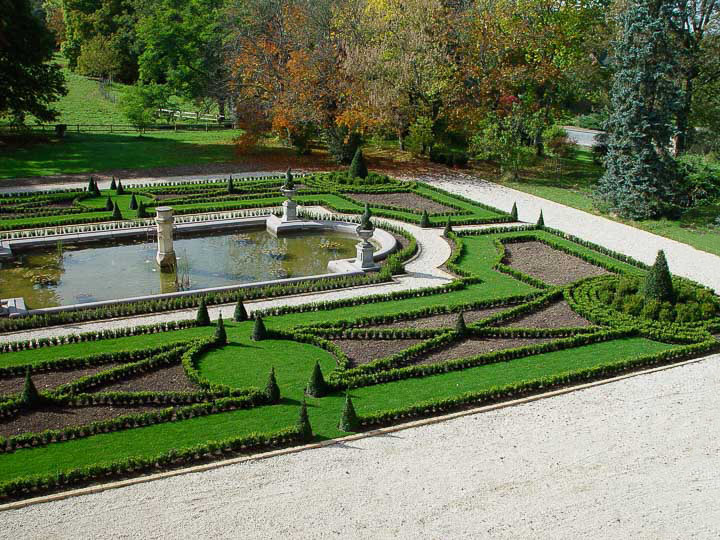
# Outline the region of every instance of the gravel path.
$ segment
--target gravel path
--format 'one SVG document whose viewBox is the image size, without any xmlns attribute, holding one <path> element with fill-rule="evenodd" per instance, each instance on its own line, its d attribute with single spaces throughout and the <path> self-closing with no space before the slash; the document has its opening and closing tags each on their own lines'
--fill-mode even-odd
<svg viewBox="0 0 720 540">
<path fill-rule="evenodd" d="M 684 538 L 717 538 L 720 533 L 720 478 L 719 455 L 720 355 L 710 360 L 523 405 L 314 450 L 192 474 L 3 513 L 1 538 L 390 538 Z"/>
</svg>

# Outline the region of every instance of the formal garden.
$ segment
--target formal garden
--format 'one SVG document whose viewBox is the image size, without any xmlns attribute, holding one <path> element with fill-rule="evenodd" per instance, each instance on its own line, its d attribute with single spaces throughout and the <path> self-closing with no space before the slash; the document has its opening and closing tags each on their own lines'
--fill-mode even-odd
<svg viewBox="0 0 720 540">
<path fill-rule="evenodd" d="M 107 306 L 1 318 L 0 327 L 5 332 L 151 313 L 177 314 L 171 321 L 74 333 L 65 328 L 55 336 L 18 341 L 6 333 L 0 352 L 0 494 L 4 500 L 310 442 L 320 441 L 420 418 L 512 399 L 688 359 L 719 349 L 720 301 L 710 290 L 669 273 L 662 251 L 652 267 L 545 226 L 541 215 L 537 224 L 518 224 L 515 210 L 508 214 L 417 182 L 405 182 L 356 168 L 347 172 L 295 175 L 290 186 L 300 207 L 299 220 L 320 219 L 302 212 L 322 208 L 331 216 L 370 230 L 388 229 L 398 241 L 394 252 L 377 270 L 350 278 L 341 277 L 217 292 L 185 294 L 165 299 L 112 303 Z M 102 191 L 91 178 L 85 188 L 4 196 L 2 223 L 4 239 L 62 237 L 62 233 L 147 227 L 155 207 L 170 205 L 191 223 L 217 217 L 266 216 L 280 212 L 288 191 L 288 176 L 124 186 L 121 181 Z M 416 230 L 427 231 L 448 244 L 450 256 L 442 267 L 452 278 L 435 286 L 376 294 L 371 286 L 345 298 L 255 309 L 253 299 L 394 282 L 419 249 Z M 232 307 L 233 316 L 210 321 L 208 306 Z"/>
</svg>

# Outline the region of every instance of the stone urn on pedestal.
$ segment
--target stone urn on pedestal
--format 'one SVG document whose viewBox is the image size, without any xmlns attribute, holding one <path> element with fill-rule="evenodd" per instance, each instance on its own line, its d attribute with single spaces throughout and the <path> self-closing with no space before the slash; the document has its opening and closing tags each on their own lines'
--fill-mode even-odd
<svg viewBox="0 0 720 540">
<path fill-rule="evenodd" d="M 374 261 L 374 245 L 368 241 L 374 235 L 374 226 L 370 219 L 371 215 L 369 207 L 367 203 L 360 223 L 356 229 L 356 232 L 361 240 L 356 246 L 356 256 L 355 265 L 364 271 L 377 269 L 380 267 Z"/>
<path fill-rule="evenodd" d="M 281 188 L 281 192 L 286 199 L 283 203 L 283 215 L 281 221 L 285 222 L 298 220 L 297 213 L 297 203 L 291 199 L 297 194 L 297 190 L 295 187 L 294 180 L 290 169 L 288 169 L 286 173 L 286 180 L 284 184 Z"/>
</svg>

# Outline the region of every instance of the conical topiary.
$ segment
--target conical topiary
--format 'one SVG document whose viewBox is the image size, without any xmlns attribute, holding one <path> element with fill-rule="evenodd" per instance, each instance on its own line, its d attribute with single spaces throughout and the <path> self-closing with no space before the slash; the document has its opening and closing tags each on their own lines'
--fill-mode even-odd
<svg viewBox="0 0 720 540">
<path fill-rule="evenodd" d="M 113 206 L 113 210 L 112 219 L 115 220 L 122 220 L 123 218 L 122 214 L 118 205 L 116 201 Z"/>
<path fill-rule="evenodd" d="M 117 190 L 117 185 L 115 177 L 112 177 L 112 180 L 110 185 L 110 189 L 113 190 Z"/>
<path fill-rule="evenodd" d="M 196 316 L 196 322 L 197 326 L 210 326 L 210 320 L 207 308 L 204 299 L 201 299 L 198 308 Z"/>
<path fill-rule="evenodd" d="M 320 397 L 324 396 L 327 390 L 327 384 L 322 373 L 319 362 L 316 362 L 306 387 L 305 394 L 315 397 Z"/>
<path fill-rule="evenodd" d="M 367 166 L 361 148 L 357 148 L 349 169 L 349 176 L 352 178 L 366 178 L 368 174 Z"/>
<path fill-rule="evenodd" d="M 235 192 L 234 184 L 232 176 L 231 175 L 228 179 L 227 186 L 227 192 L 230 194 L 234 194 Z"/>
<path fill-rule="evenodd" d="M 420 222 L 420 227 L 422 228 L 426 228 L 431 226 L 429 216 L 427 210 L 423 210 L 423 211 Z"/>
<path fill-rule="evenodd" d="M 544 227 L 545 225 L 543 213 L 543 212 L 541 209 L 537 222 L 537 226 L 540 227 Z"/>
<path fill-rule="evenodd" d="M 265 390 L 265 394 L 268 400 L 268 402 L 274 404 L 280 402 L 280 390 L 276 379 L 274 367 L 272 367 L 270 371 L 268 379 Z"/>
<path fill-rule="evenodd" d="M 217 345 L 223 345 L 227 344 L 227 334 L 224 326 L 224 322 L 221 313 L 216 323 L 216 328 L 214 336 Z"/>
<path fill-rule="evenodd" d="M 457 319 L 456 324 L 455 330 L 459 335 L 464 336 L 467 334 L 467 327 L 465 322 L 463 313 L 461 312 L 460 312 Z"/>
<path fill-rule="evenodd" d="M 26 407 L 31 408 L 42 404 L 43 400 L 32 380 L 29 367 L 27 367 L 23 391 L 20 398 L 20 403 Z"/>
<path fill-rule="evenodd" d="M 114 205 L 112 200 L 110 196 L 108 196 L 106 200 L 106 202 L 105 207 L 107 211 L 113 211 L 114 209 Z"/>
<path fill-rule="evenodd" d="M 248 318 L 248 314 L 243 302 L 240 298 L 235 306 L 234 315 L 234 321 L 239 322 L 246 321 Z"/>
<path fill-rule="evenodd" d="M 119 180 L 117 184 L 116 193 L 119 195 L 123 195 L 125 192 L 124 188 L 122 185 L 121 181 Z"/>
<path fill-rule="evenodd" d="M 256 317 L 255 322 L 251 338 L 252 340 L 257 341 L 263 340 L 267 338 L 267 331 L 263 321 L 262 317 Z"/>
<path fill-rule="evenodd" d="M 518 219 L 518 213 L 517 204 L 515 203 L 514 202 L 511 210 L 510 213 L 511 218 L 515 221 L 519 220 Z"/>
<path fill-rule="evenodd" d="M 141 199 L 138 204 L 137 215 L 138 218 L 144 218 L 148 217 L 144 201 Z"/>
<path fill-rule="evenodd" d="M 360 423 L 358 418 L 349 393 L 349 391 L 346 395 L 345 403 L 340 421 L 338 427 L 341 431 L 348 432 L 354 432 L 358 431 Z"/>
<path fill-rule="evenodd" d="M 138 203 L 135 194 L 132 194 L 130 202 L 129 207 L 131 210 L 137 210 L 138 208 Z"/>
<path fill-rule="evenodd" d="M 93 178 L 92 175 L 89 179 L 87 188 L 87 192 L 90 193 L 95 193 L 96 191 L 96 186 Z"/>
<path fill-rule="evenodd" d="M 447 221 L 445 227 L 443 231 L 443 236 L 448 239 L 449 235 L 449 234 L 453 232 L 450 215 L 449 217 L 448 215 Z"/>
<path fill-rule="evenodd" d="M 307 441 L 311 440 L 313 438 L 313 434 L 307 410 L 307 405 L 305 399 L 303 398 L 300 409 L 299 414 L 297 425 L 299 429 L 302 440 Z"/>
<path fill-rule="evenodd" d="M 644 295 L 647 299 L 656 300 L 659 302 L 674 302 L 675 298 L 671 275 L 669 270 L 664 251 L 660 250 L 657 255 L 655 262 L 646 275 L 643 291 Z"/>
</svg>

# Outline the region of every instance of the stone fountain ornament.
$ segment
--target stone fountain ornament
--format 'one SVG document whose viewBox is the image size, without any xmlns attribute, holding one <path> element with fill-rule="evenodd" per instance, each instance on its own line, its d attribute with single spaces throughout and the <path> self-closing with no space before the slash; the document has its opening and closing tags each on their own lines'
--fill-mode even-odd
<svg viewBox="0 0 720 540">
<path fill-rule="evenodd" d="M 369 270 L 378 269 L 379 267 L 374 261 L 374 245 L 368 240 L 374 235 L 374 226 L 371 220 L 371 212 L 366 202 L 364 214 L 363 212 L 360 223 L 355 231 L 362 240 L 356 245 L 357 253 L 355 264 L 362 270 Z"/>
<path fill-rule="evenodd" d="M 285 182 L 281 188 L 281 193 L 285 196 L 287 200 L 283 202 L 283 211 L 282 222 L 294 221 L 298 220 L 297 211 L 297 203 L 291 199 L 297 192 L 292 173 L 290 168 L 287 169 Z"/>
<path fill-rule="evenodd" d="M 173 208 L 168 206 L 156 207 L 157 242 L 158 248 L 156 260 L 163 272 L 172 272 L 176 266 L 176 257 L 173 244 L 173 227 L 174 223 Z"/>
</svg>

